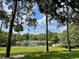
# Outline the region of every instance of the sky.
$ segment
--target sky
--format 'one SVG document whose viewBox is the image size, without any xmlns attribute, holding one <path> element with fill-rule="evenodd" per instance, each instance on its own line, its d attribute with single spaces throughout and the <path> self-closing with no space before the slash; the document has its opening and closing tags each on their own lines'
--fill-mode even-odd
<svg viewBox="0 0 79 59">
<path fill-rule="evenodd" d="M 34 17 L 33 15 L 32 17 L 37 19 L 38 23 L 38 25 L 34 31 L 34 28 L 32 27 L 30 27 L 25 24 L 23 25 L 24 27 L 24 31 L 20 32 L 22 34 L 26 34 L 28 31 L 29 28 L 31 30 L 29 32 L 32 34 L 36 34 L 45 33 L 45 28 L 46 30 L 45 24 L 46 26 L 45 22 L 46 16 L 44 14 L 40 13 L 38 7 L 36 3 L 34 7 L 33 6 L 33 10 L 35 13 Z M 49 22 L 48 25 L 49 31 L 56 32 L 64 32 L 62 31 L 66 30 L 66 26 L 62 26 L 58 28 L 59 23 L 58 25 L 57 21 L 53 20 L 52 19 L 51 24 Z M 12 10 L 8 10 L 7 5 L 6 7 L 5 3 L 3 3 L 5 10 L 6 11 L 10 13 L 11 11 Z M 3 27 L 2 29 L 4 29 L 2 30 L 8 32 L 9 30 L 9 28 L 7 28 L 7 29 Z M 13 33 L 15 33 L 16 35 L 16 33 L 13 29 Z M 1 20 L 0 23 L 1 25 Z"/>
</svg>

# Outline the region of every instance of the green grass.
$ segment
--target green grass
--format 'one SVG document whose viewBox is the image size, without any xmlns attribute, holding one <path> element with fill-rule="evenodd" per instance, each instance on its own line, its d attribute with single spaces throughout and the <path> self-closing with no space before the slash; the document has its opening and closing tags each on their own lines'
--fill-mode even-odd
<svg viewBox="0 0 79 59">
<path fill-rule="evenodd" d="M 79 48 L 73 49 L 72 48 L 72 52 L 68 52 L 67 49 L 58 47 L 52 47 L 48 48 L 50 49 L 50 52 L 45 52 L 45 47 L 12 47 L 11 51 L 11 55 L 15 55 L 22 54 L 26 55 L 22 58 L 20 59 L 79 59 Z M 0 56 L 4 56 L 5 54 L 5 48 L 0 48 Z"/>
</svg>

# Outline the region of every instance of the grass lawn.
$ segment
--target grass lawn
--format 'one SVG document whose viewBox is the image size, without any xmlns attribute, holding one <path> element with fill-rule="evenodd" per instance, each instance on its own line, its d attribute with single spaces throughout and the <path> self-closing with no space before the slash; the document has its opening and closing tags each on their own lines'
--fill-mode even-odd
<svg viewBox="0 0 79 59">
<path fill-rule="evenodd" d="M 58 47 L 52 47 L 48 48 L 50 49 L 50 52 L 46 53 L 48 52 L 45 52 L 45 47 L 12 47 L 11 51 L 11 55 L 16 55 L 20 54 L 18 55 L 22 54 L 20 55 L 24 54 L 25 56 L 22 58 L 20 59 L 79 59 L 79 48 L 73 49 L 72 48 L 72 52 L 68 52 L 67 49 Z M 5 48 L 1 48 L 0 46 L 0 56 L 5 56 Z"/>
</svg>

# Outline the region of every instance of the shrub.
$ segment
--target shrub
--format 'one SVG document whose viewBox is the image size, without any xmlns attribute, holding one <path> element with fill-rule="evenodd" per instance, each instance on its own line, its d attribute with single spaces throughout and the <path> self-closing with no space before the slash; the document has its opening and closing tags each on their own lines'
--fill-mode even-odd
<svg viewBox="0 0 79 59">
<path fill-rule="evenodd" d="M 66 44 L 61 44 L 60 47 L 68 48 L 68 45 Z M 71 48 L 76 48 L 76 45 L 70 45 Z"/>
</svg>

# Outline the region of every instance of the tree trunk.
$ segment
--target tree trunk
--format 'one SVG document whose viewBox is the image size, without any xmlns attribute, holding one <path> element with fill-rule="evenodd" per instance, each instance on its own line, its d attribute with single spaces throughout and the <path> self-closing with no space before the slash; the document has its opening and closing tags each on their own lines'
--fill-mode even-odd
<svg viewBox="0 0 79 59">
<path fill-rule="evenodd" d="M 30 34 L 29 36 L 30 32 L 29 34 L 30 30 L 31 29 L 28 29 L 27 38 L 27 40 L 31 40 L 28 38 L 30 38 Z"/>
<path fill-rule="evenodd" d="M 48 16 L 46 12 L 46 51 L 49 52 L 48 40 Z"/>
<path fill-rule="evenodd" d="M 18 38 L 16 38 L 20 40 L 18 40 L 19 42 L 19 46 L 21 46 L 20 42 L 21 38 L 20 36 L 20 32 L 18 32 Z"/>
<path fill-rule="evenodd" d="M 68 4 L 68 0 L 67 0 L 66 4 L 67 10 L 67 39 L 68 49 L 70 53 L 71 51 L 71 49 L 69 37 L 69 17 L 70 19 L 69 15 L 69 11 Z"/>
<path fill-rule="evenodd" d="M 3 20 L 2 20 L 0 28 L 0 32 L 1 32 L 3 24 Z"/>
<path fill-rule="evenodd" d="M 17 9 L 17 0 L 14 0 L 14 10 L 12 15 L 12 19 L 10 23 L 9 33 L 8 38 L 6 50 L 6 57 L 10 57 L 11 44 L 12 33 L 14 21 Z"/>
<path fill-rule="evenodd" d="M 71 49 L 69 37 L 69 28 L 68 19 L 67 22 L 67 41 L 69 53 L 71 50 Z"/>
<path fill-rule="evenodd" d="M 3 40 L 2 37 L 3 33 L 2 32 L 3 20 L 2 20 L 0 28 L 0 41 Z"/>
</svg>

